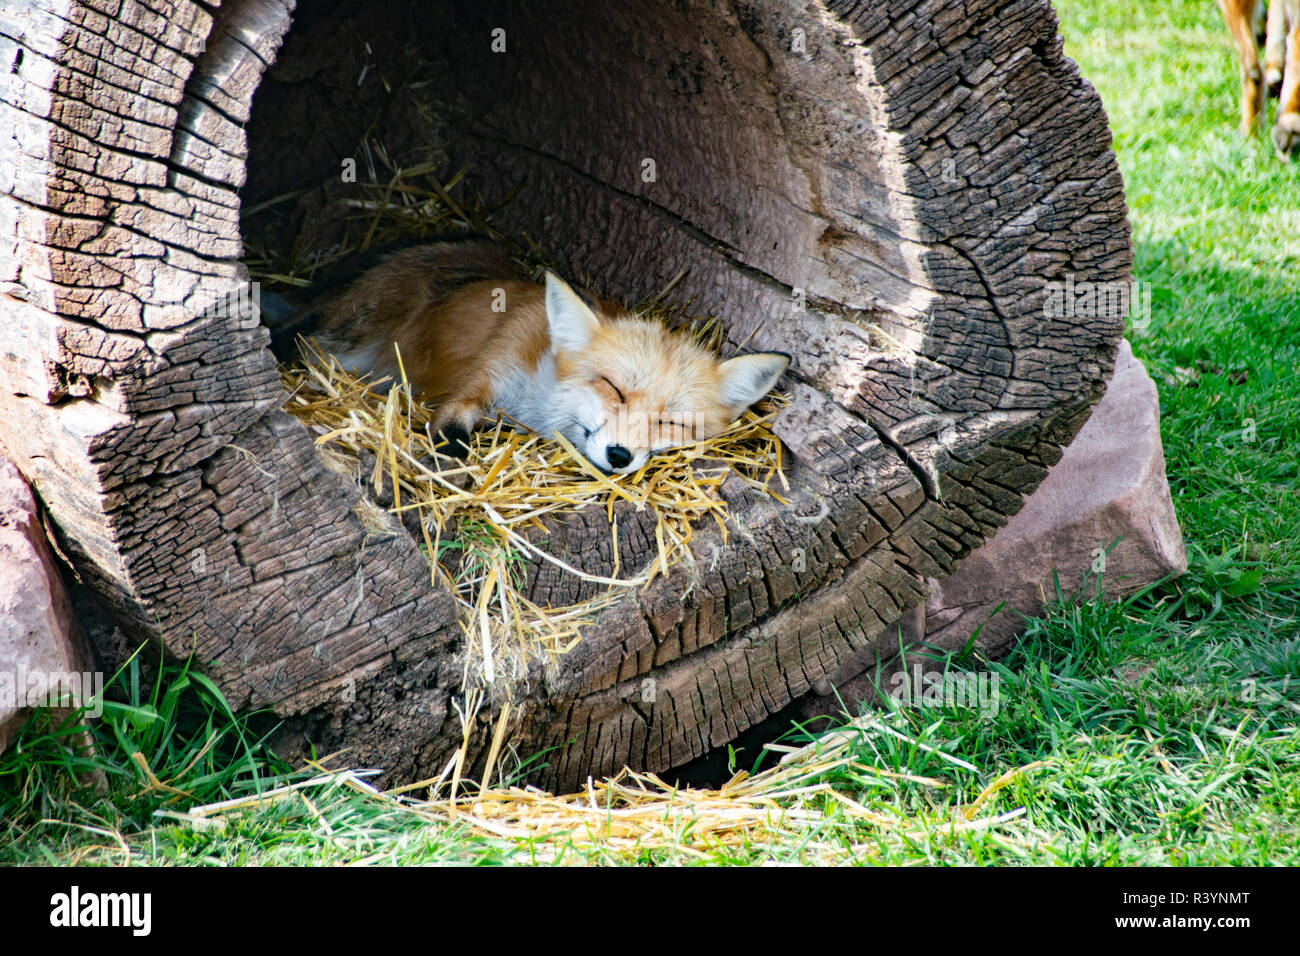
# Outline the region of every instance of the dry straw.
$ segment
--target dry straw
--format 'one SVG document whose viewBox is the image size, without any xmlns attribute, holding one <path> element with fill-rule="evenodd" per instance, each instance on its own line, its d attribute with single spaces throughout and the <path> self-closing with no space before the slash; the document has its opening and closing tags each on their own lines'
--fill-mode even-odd
<svg viewBox="0 0 1300 956">
<path fill-rule="evenodd" d="M 343 788 L 434 825 L 459 825 L 478 835 L 527 847 L 534 862 L 549 862 L 576 853 L 579 862 L 591 859 L 584 851 L 596 851 L 609 859 L 636 859 L 649 849 L 672 850 L 683 857 L 704 859 L 743 852 L 757 845 L 800 846 L 804 861 L 835 862 L 877 854 L 889 845 L 912 844 L 977 832 L 999 844 L 1029 849 L 1035 834 L 1024 826 L 1025 808 L 994 814 L 980 814 L 985 804 L 1012 782 L 1047 765 L 1037 761 L 998 777 L 963 811 L 930 819 L 914 818 L 886 800 L 873 808 L 837 789 L 831 781 L 844 773 L 888 791 L 908 784 L 941 791 L 950 785 L 943 779 L 889 771 L 868 764 L 858 753 L 862 739 L 878 734 L 902 737 L 873 716 L 864 716 L 837 733 L 800 747 L 766 745 L 782 755 L 774 766 L 755 775 L 739 772 L 717 789 L 679 788 L 651 773 L 624 771 L 610 780 L 589 780 L 584 790 L 556 796 L 532 787 L 505 785 L 482 787 L 461 777 L 463 749 L 439 778 L 381 792 L 364 779 L 377 771 L 331 770 L 315 762 L 316 777 L 256 796 L 235 799 L 166 815 L 200 829 L 223 828 L 231 816 L 305 797 L 304 791 Z M 386 861 L 386 853 L 353 860 L 354 866 Z M 958 758 L 935 749 L 938 759 L 956 766 L 967 766 Z M 850 841 L 831 838 L 834 830 L 851 835 Z M 409 796 L 415 790 L 427 791 L 422 799 Z"/>
<path fill-rule="evenodd" d="M 722 435 L 650 459 L 637 474 L 606 476 L 559 436 L 540 436 L 499 421 L 474 433 L 468 458 L 460 463 L 437 453 L 431 432 L 432 411 L 416 399 L 408 382 L 372 382 L 357 378 L 310 343 L 303 362 L 281 370 L 290 397 L 285 408 L 311 429 L 328 465 L 358 480 L 387 511 L 413 530 L 429 559 L 435 585 L 450 584 L 458 598 L 465 636 L 465 687 L 484 686 L 493 699 L 504 699 L 537 676 L 551 673 L 558 658 L 580 641 L 582 628 L 625 589 L 643 586 L 676 563 L 691 560 L 691 542 L 701 521 L 712 522 L 725 540 L 727 509 L 718 487 L 732 475 L 783 501 L 774 485 L 785 488 L 780 444 L 768 425 L 777 398 L 733 423 Z M 451 196 L 465 171 L 440 184 L 431 165 L 393 171 L 386 185 L 370 184 L 370 197 L 349 202 L 366 220 L 359 249 L 413 235 L 471 229 L 496 236 L 510 250 L 522 273 L 537 275 L 539 260 L 533 243 L 512 241 L 491 227 L 491 210 L 473 193 L 463 204 Z M 616 567 L 598 575 L 552 554 L 536 542 L 545 520 L 585 508 L 600 508 L 609 519 Z M 579 581 L 598 586 L 597 596 L 578 605 L 555 607 L 534 605 L 525 594 L 527 566 L 546 563 Z M 620 502 L 653 515 L 656 553 L 647 568 L 618 568 L 618 527 L 614 506 Z M 722 332 L 716 320 L 673 313 L 662 301 L 681 275 L 638 311 L 716 348 Z M 394 523 L 370 500 L 356 509 L 366 528 L 376 534 L 393 533 Z M 301 272 L 333 262 L 356 247 L 345 247 L 312 259 L 290 275 L 262 272 L 262 278 L 302 283 Z M 366 154 L 369 164 L 388 163 L 384 151 L 371 143 Z"/>
<path fill-rule="evenodd" d="M 603 475 L 561 436 L 546 437 L 510 427 L 503 420 L 473 434 L 468 459 L 459 463 L 439 453 L 430 429 L 432 411 L 415 399 L 405 380 L 382 393 L 339 367 L 332 357 L 310 349 L 305 363 L 282 370 L 290 398 L 285 408 L 311 428 L 328 464 L 358 481 L 419 535 L 436 585 L 450 583 L 459 599 L 466 640 L 466 677 L 490 687 L 527 680 L 533 663 L 545 666 L 577 644 L 581 628 L 624 589 L 643 586 L 678 562 L 691 560 L 690 546 L 699 520 L 714 522 L 725 540 L 727 508 L 717 489 L 732 474 L 779 499 L 768 483 L 781 482 L 781 445 L 769 428 L 769 416 L 750 412 L 718 436 L 651 459 L 635 475 Z M 657 552 L 647 568 L 614 568 L 609 575 L 595 574 L 553 555 L 535 541 L 545 519 L 583 508 L 598 508 L 608 517 L 616 556 L 618 528 L 614 507 L 619 501 L 653 515 Z M 527 562 L 547 562 L 566 575 L 601 586 L 599 596 L 575 606 L 539 607 L 523 595 Z M 394 530 L 368 501 L 359 508 L 359 516 L 375 534 Z"/>
</svg>

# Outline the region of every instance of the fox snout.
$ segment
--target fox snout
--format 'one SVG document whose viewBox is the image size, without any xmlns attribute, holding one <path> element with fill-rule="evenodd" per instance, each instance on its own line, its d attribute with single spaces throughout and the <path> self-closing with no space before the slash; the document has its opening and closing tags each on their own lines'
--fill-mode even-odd
<svg viewBox="0 0 1300 956">
<path fill-rule="evenodd" d="M 696 434 L 704 434 L 693 425 L 671 429 L 663 427 L 649 413 L 634 411 L 621 406 L 606 412 L 592 429 L 581 425 L 582 440 L 575 444 L 590 461 L 607 474 L 634 473 L 641 468 L 652 454 L 689 443 Z"/>
<path fill-rule="evenodd" d="M 585 448 L 581 449 L 586 457 L 601 470 L 607 474 L 626 474 L 635 472 L 644 465 L 649 456 L 649 450 L 644 448 L 636 450 L 621 443 L 616 439 L 607 441 L 595 435 L 585 443 Z"/>
</svg>

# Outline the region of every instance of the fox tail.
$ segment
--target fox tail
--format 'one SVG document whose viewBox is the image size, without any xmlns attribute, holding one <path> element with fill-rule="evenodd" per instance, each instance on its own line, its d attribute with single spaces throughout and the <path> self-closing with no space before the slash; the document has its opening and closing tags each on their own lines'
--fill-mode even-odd
<svg viewBox="0 0 1300 956">
<path fill-rule="evenodd" d="M 298 339 L 313 334 L 321 325 L 325 308 L 335 296 L 356 280 L 397 253 L 419 246 L 425 249 L 425 276 L 445 293 L 459 285 L 485 278 L 494 278 L 510 274 L 510 263 L 504 252 L 486 236 L 476 232 L 437 239 L 421 238 L 408 240 L 356 253 L 346 258 L 326 275 L 303 290 L 298 305 L 273 292 L 262 292 L 262 318 L 270 330 L 272 351 L 280 362 L 290 361 L 298 355 Z"/>
</svg>

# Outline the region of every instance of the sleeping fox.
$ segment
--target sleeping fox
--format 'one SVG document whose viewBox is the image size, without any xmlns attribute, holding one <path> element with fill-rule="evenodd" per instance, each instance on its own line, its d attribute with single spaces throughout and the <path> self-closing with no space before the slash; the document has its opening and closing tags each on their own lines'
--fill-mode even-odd
<svg viewBox="0 0 1300 956">
<path fill-rule="evenodd" d="M 791 361 L 787 354 L 766 351 L 720 361 L 701 345 L 655 321 L 636 317 L 620 305 L 577 290 L 549 271 L 544 285 L 516 278 L 504 250 L 484 238 L 431 242 L 384 255 L 345 288 L 320 292 L 310 306 L 272 331 L 273 348 L 281 360 L 292 356 L 298 336 L 311 336 L 351 372 L 398 379 L 397 344 L 406 375 L 418 397 L 435 407 L 434 427 L 450 455 L 465 457 L 470 430 L 499 411 L 521 425 L 545 436 L 557 431 L 605 473 L 634 473 L 653 454 L 716 435 L 774 386 Z"/>
</svg>

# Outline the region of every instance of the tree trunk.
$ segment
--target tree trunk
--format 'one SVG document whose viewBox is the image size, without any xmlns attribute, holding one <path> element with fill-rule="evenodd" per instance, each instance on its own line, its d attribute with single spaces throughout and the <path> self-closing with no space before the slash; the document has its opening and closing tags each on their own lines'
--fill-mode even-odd
<svg viewBox="0 0 1300 956">
<path fill-rule="evenodd" d="M 0 169 L 0 281 L 6 294 L 0 369 L 0 440 L 48 505 L 69 554 L 127 629 L 199 661 L 237 707 L 268 706 L 288 719 L 284 746 L 350 747 L 350 762 L 385 767 L 393 780 L 439 772 L 463 735 L 450 700 L 461 693 L 455 609 L 406 533 L 369 540 L 352 510 L 361 492 L 323 466 L 306 431 L 284 412 L 277 370 L 241 281 L 241 198 L 249 203 L 330 180 L 379 116 L 397 152 L 426 148 L 417 131 L 438 129 L 437 157 L 472 168 L 489 196 L 525 184 L 501 216 L 509 230 L 532 235 L 566 274 L 595 277 L 628 301 L 642 300 L 689 266 L 673 297 L 726 321 L 728 347 L 791 352 L 790 405 L 775 426 L 788 451 L 789 508 L 727 483 L 732 534 L 699 529 L 694 562 L 621 599 L 562 661 L 559 678 L 515 706 L 511 732 L 522 753 L 554 748 L 536 781 L 563 789 L 626 764 L 658 771 L 683 764 L 792 702 L 849 656 L 897 650 L 889 629 L 961 558 L 1015 513 L 1086 419 L 1111 371 L 1124 315 L 1090 304 L 1129 279 L 1130 247 L 1123 192 L 1099 98 L 1063 53 L 1047 0 L 959 0 L 783 3 L 769 0 L 424 3 L 261 0 L 17 0 L 0 13 L 0 114 L 10 134 Z M 552 530 L 551 551 L 610 558 L 607 526 L 575 519 Z M 566 604 L 582 596 L 570 582 L 534 574 L 533 600 Z M 621 567 L 649 564 L 655 545 L 629 535 Z M 471 756 L 485 752 L 494 715 L 488 707 L 471 730 Z M 434 108 L 416 124 L 415 92 Z"/>
</svg>

